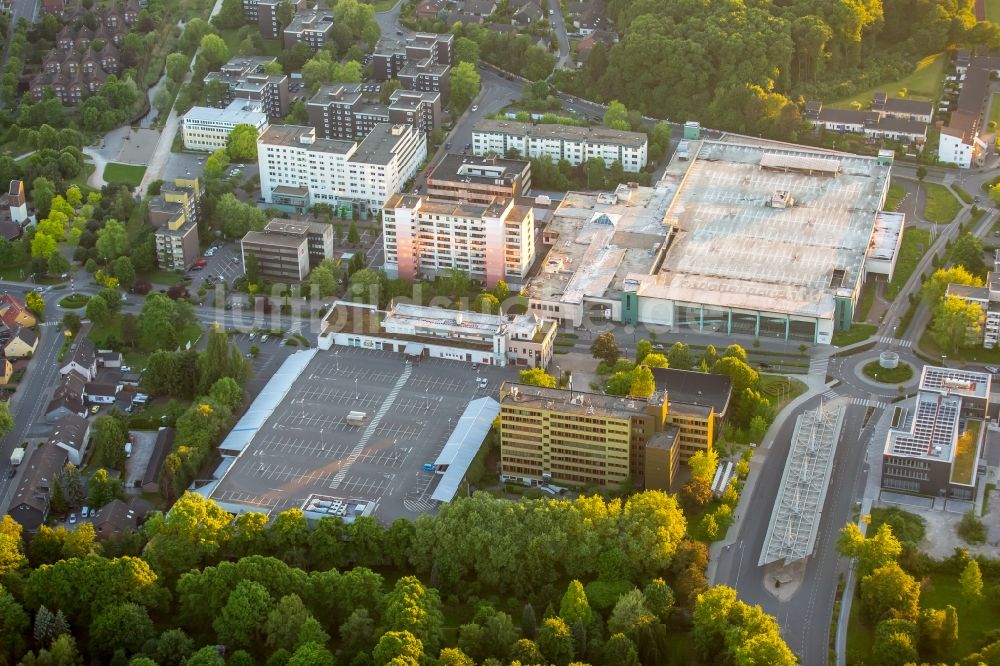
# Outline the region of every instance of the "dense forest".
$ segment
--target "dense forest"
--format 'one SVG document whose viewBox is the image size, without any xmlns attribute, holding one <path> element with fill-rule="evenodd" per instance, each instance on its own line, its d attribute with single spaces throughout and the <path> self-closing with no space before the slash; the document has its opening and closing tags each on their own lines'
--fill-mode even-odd
<svg viewBox="0 0 1000 666">
<path fill-rule="evenodd" d="M 976 22 L 971 0 L 788 0 L 773 2 L 745 2 L 734 0 L 609 0 L 608 9 L 622 39 L 609 49 L 596 45 L 579 73 L 557 73 L 559 86 L 606 100 L 617 99 L 647 115 L 681 121 L 694 118 L 710 126 L 791 139 L 802 124 L 798 108 L 793 102 L 805 98 L 837 99 L 910 73 L 919 57 L 960 45 L 985 48 L 1000 46 L 1000 27 L 990 22 Z"/>
<path fill-rule="evenodd" d="M 382 665 L 469 666 L 603 664 L 618 666 L 706 663 L 789 666 L 796 663 L 773 618 L 741 602 L 730 587 L 708 588 L 705 576 L 708 554 L 705 544 L 686 537 L 687 521 L 675 498 L 652 490 L 621 500 L 591 496 L 572 500 L 500 501 L 482 492 L 443 506 L 439 515 L 394 521 L 387 529 L 366 516 L 349 523 L 328 516 L 310 526 L 299 509 L 287 510 L 271 519 L 258 512 L 234 517 L 200 495 L 187 493 L 165 515 L 154 513 L 139 532 L 100 544 L 89 522 L 71 530 L 44 527 L 24 545 L 19 525 L 5 516 L 0 525 L 0 664 L 67 666 L 84 663 L 141 666 L 266 664 L 270 666 Z"/>
</svg>

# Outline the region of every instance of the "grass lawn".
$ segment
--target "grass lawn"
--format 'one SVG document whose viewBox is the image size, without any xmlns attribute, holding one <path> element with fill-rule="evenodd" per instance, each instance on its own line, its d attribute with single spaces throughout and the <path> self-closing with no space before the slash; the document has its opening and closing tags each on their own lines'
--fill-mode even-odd
<svg viewBox="0 0 1000 666">
<path fill-rule="evenodd" d="M 950 360 L 957 360 L 972 363 L 981 363 L 1000 364 L 1000 347 L 996 347 L 992 349 L 986 349 L 982 347 L 975 347 L 966 349 L 959 349 L 957 353 L 948 353 L 946 357 Z M 920 349 L 930 356 L 935 357 L 941 357 L 941 350 L 935 342 L 930 334 L 929 326 L 921 336 L 919 343 Z"/>
<path fill-rule="evenodd" d="M 141 182 L 147 167 L 140 165 L 130 165 L 112 162 L 106 165 L 103 176 L 104 180 L 110 183 L 115 182 L 138 186 Z"/>
<path fill-rule="evenodd" d="M 928 56 L 919 61 L 915 69 L 911 74 L 896 81 L 886 82 L 848 98 L 831 102 L 827 106 L 846 109 L 853 108 L 852 103 L 856 101 L 860 103 L 864 109 L 868 108 L 874 93 L 879 92 L 884 92 L 891 96 L 896 96 L 905 88 L 907 92 L 904 96 L 911 99 L 936 100 L 940 94 L 948 60 L 948 55 L 943 52 L 938 54 Z"/>
<path fill-rule="evenodd" d="M 846 664 L 864 664 L 870 660 L 874 637 L 874 626 L 862 616 L 859 596 L 855 594 L 851 607 L 846 643 Z M 958 622 L 961 628 L 961 616 Z"/>
<path fill-rule="evenodd" d="M 57 302 L 60 307 L 71 309 L 76 309 L 85 306 L 89 300 L 89 296 L 82 294 L 71 294 L 64 297 Z"/>
<path fill-rule="evenodd" d="M 985 4 L 986 16 L 987 21 L 1000 22 L 1000 0 L 986 0 Z"/>
<path fill-rule="evenodd" d="M 878 328 L 876 324 L 864 324 L 854 323 L 849 331 L 839 331 L 834 333 L 832 343 L 835 346 L 847 346 L 865 340 L 874 334 Z"/>
<path fill-rule="evenodd" d="M 924 218 L 937 224 L 950 224 L 961 209 L 961 204 L 952 193 L 942 185 L 934 183 L 923 183 L 926 195 L 923 213 Z"/>
<path fill-rule="evenodd" d="M 979 638 L 986 632 L 1000 627 L 1000 610 L 996 605 L 986 602 L 971 606 L 963 600 L 957 575 L 952 575 L 935 573 L 930 575 L 930 584 L 923 588 L 921 595 L 921 607 L 942 609 L 949 604 L 955 606 L 958 617 L 959 637 L 952 649 L 941 661 L 952 663 L 971 653 L 979 647 Z"/>
<path fill-rule="evenodd" d="M 1000 93 L 994 93 L 990 98 L 989 121 L 995 127 L 1000 125 Z M 1000 0 L 993 0 L 999 4 L 1000 4 Z"/>
<path fill-rule="evenodd" d="M 892 281 L 886 286 L 885 295 L 887 299 L 893 300 L 911 276 L 920 260 L 930 246 L 930 231 L 913 227 L 909 227 L 904 230 L 898 259 Z"/>
<path fill-rule="evenodd" d="M 875 298 L 875 294 L 877 283 L 873 280 L 869 280 L 864 283 L 859 298 L 856 311 L 855 316 L 858 321 L 865 321 L 868 317 Z"/>
<path fill-rule="evenodd" d="M 759 390 L 771 401 L 776 413 L 780 412 L 788 403 L 805 392 L 807 386 L 798 379 L 790 379 L 780 375 L 767 375 L 761 374 L 759 384 Z"/>
<path fill-rule="evenodd" d="M 239 34 L 242 27 L 218 31 L 220 36 L 226 43 L 231 53 L 237 53 L 239 50 L 239 45 L 241 41 Z M 263 55 L 276 56 L 280 55 L 282 50 L 280 41 L 273 39 L 264 39 L 263 41 L 265 46 Z"/>
<path fill-rule="evenodd" d="M 24 281 L 30 273 L 29 265 L 25 264 L 20 266 L 0 267 L 0 279 L 8 281 Z"/>
<path fill-rule="evenodd" d="M 910 380 L 913 376 L 913 368 L 908 364 L 901 361 L 897 367 L 893 369 L 882 368 L 877 360 L 869 363 L 862 368 L 865 375 L 880 383 L 891 384 L 896 384 Z"/>
<path fill-rule="evenodd" d="M 153 284 L 172 286 L 179 283 L 183 280 L 183 276 L 173 271 L 167 271 L 159 270 L 140 276 Z"/>
<path fill-rule="evenodd" d="M 957 183 L 953 183 L 951 187 L 955 194 L 965 203 L 971 205 L 973 202 L 973 198 L 962 186 Z"/>
<path fill-rule="evenodd" d="M 885 210 L 894 211 L 906 196 L 906 191 L 904 187 L 894 182 L 891 182 L 883 208 Z"/>
<path fill-rule="evenodd" d="M 375 0 L 373 4 L 376 12 L 383 12 L 391 10 L 395 5 L 398 0 Z"/>
</svg>

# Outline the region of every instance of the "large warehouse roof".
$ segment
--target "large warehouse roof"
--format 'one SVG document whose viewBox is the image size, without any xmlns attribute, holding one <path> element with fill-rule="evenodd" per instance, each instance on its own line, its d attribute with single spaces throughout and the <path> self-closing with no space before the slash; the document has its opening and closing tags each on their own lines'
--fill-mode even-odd
<svg viewBox="0 0 1000 666">
<path fill-rule="evenodd" d="M 691 161 L 674 160 L 659 184 L 676 192 L 666 218 L 677 232 L 657 275 L 637 274 L 640 296 L 725 308 L 729 307 L 810 317 L 832 318 L 837 296 L 849 297 L 861 274 L 879 210 L 884 202 L 890 167 L 872 158 L 765 142 L 761 145 L 702 141 L 693 152 Z"/>
</svg>

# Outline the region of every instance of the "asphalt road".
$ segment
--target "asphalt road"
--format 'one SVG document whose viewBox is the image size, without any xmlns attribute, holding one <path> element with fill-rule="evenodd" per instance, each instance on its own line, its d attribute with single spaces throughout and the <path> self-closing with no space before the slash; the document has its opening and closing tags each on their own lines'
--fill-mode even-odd
<svg viewBox="0 0 1000 666">
<path fill-rule="evenodd" d="M 565 21 L 561 11 L 559 0 L 548 0 L 548 5 L 550 14 L 548 18 L 557 38 L 559 53 L 555 68 L 564 68 L 569 66 L 570 50 Z"/>
</svg>

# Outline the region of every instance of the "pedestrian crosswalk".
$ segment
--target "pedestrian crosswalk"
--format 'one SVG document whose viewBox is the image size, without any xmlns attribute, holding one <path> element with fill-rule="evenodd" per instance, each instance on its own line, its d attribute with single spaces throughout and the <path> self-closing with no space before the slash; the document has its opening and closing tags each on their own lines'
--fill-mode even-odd
<svg viewBox="0 0 1000 666">
<path fill-rule="evenodd" d="M 812 358 L 810 361 L 808 375 L 825 378 L 828 371 L 829 363 L 829 358 Z"/>
<path fill-rule="evenodd" d="M 869 406 L 879 409 L 883 409 L 887 407 L 888 403 L 876 400 L 871 400 L 859 397 L 855 397 L 850 400 L 852 405 L 864 406 L 868 407 Z"/>
<path fill-rule="evenodd" d="M 871 407 L 879 409 L 883 409 L 887 407 L 889 403 L 885 401 L 869 399 L 862 397 L 851 397 L 849 400 L 850 404 L 858 406 Z M 838 394 L 833 388 L 821 394 L 824 400 L 831 400 L 840 397 L 846 397 Z"/>
<path fill-rule="evenodd" d="M 898 339 L 891 336 L 882 336 L 879 341 L 884 344 L 894 345 L 899 347 L 908 348 L 912 346 L 912 341 L 908 340 Z"/>
</svg>

